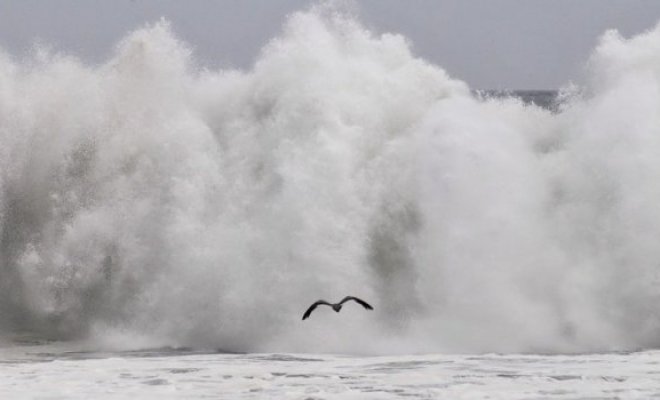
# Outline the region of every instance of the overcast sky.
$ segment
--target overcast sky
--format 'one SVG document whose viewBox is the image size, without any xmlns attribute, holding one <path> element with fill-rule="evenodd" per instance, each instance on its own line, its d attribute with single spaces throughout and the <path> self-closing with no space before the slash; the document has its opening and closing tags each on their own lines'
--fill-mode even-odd
<svg viewBox="0 0 660 400">
<path fill-rule="evenodd" d="M 375 32 L 397 32 L 406 36 L 412 43 L 416 54 L 444 68 L 454 77 L 466 81 L 471 87 L 483 89 L 494 88 L 531 89 L 557 88 L 572 80 L 579 82 L 584 63 L 603 32 L 608 29 L 618 29 L 625 37 L 653 28 L 660 19 L 660 0 L 356 0 L 361 20 Z M 23 55 L 35 41 L 47 43 L 61 51 L 77 55 L 92 62 L 102 61 L 111 54 L 113 47 L 127 32 L 164 17 L 171 21 L 176 34 L 195 48 L 197 59 L 209 66 L 249 67 L 264 44 L 280 30 L 287 14 L 307 7 L 316 1 L 304 0 L 0 0 L 0 46 L 12 54 Z"/>
</svg>

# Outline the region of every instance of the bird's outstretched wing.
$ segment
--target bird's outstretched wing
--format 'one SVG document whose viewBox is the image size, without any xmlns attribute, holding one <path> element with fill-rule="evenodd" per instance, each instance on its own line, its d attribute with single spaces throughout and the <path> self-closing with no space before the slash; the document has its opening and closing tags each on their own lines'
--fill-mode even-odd
<svg viewBox="0 0 660 400">
<path fill-rule="evenodd" d="M 365 301 L 353 296 L 347 296 L 338 304 L 342 304 L 348 301 L 353 300 L 361 305 L 366 309 L 371 310 L 373 310 L 373 307 Z"/>
<path fill-rule="evenodd" d="M 302 320 L 304 320 L 308 318 L 316 307 L 319 305 L 327 305 L 332 306 L 332 304 L 324 300 L 318 300 L 309 307 L 304 314 L 302 318 Z"/>
</svg>

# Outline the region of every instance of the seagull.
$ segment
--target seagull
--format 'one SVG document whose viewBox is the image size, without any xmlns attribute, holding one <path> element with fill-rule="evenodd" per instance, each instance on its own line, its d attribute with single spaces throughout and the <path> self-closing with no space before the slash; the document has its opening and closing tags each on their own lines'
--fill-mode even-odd
<svg viewBox="0 0 660 400">
<path fill-rule="evenodd" d="M 324 300 L 319 300 L 312 304 L 307 310 L 304 314 L 302 320 L 307 319 L 318 305 L 327 305 L 331 307 L 336 312 L 340 311 L 344 303 L 348 301 L 353 300 L 361 305 L 368 310 L 373 310 L 372 306 L 366 302 L 356 297 L 351 296 L 347 296 L 338 303 L 333 304 L 328 302 Z"/>
</svg>

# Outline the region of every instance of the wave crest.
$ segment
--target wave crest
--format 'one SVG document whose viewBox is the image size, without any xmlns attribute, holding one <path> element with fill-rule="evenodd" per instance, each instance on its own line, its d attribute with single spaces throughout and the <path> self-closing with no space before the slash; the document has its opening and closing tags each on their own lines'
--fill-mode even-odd
<svg viewBox="0 0 660 400">
<path fill-rule="evenodd" d="M 458 351 L 576 351 L 657 346 L 660 314 L 657 310 L 660 219 L 659 116 L 659 29 L 626 41 L 608 33 L 590 60 L 590 84 L 554 113 L 510 99 L 474 99 L 465 83 L 449 78 L 443 70 L 413 56 L 404 37 L 392 34 L 374 35 L 346 14 L 313 10 L 292 15 L 280 36 L 270 41 L 250 71 L 199 69 L 188 47 L 176 39 L 165 20 L 132 33 L 118 45 L 115 55 L 103 65 L 89 66 L 72 57 L 41 52 L 32 59 L 18 61 L 0 54 L 0 324 L 6 333 L 27 330 L 59 338 L 111 337 L 119 332 L 152 337 L 156 342 L 250 351 L 266 350 L 363 352 Z M 320 316 L 300 324 L 301 312 L 318 297 L 337 298 L 350 293 L 375 302 L 374 313 L 342 311 L 341 322 Z"/>
</svg>

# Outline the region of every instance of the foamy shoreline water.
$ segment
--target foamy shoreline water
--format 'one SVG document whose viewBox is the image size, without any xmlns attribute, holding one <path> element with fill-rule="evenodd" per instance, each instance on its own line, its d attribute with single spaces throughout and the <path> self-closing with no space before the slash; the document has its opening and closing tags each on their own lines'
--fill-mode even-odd
<svg viewBox="0 0 660 400">
<path fill-rule="evenodd" d="M 575 399 L 612 398 L 623 399 L 652 398 L 660 396 L 660 353 L 653 351 L 646 352 L 574 355 L 493 354 L 475 355 L 420 355 L 363 357 L 310 354 L 219 354 L 164 350 L 147 350 L 139 352 L 100 353 L 58 350 L 58 343 L 44 346 L 17 347 L 0 349 L 0 397 L 16 399 L 105 399 L 135 397 L 141 399 L 188 398 L 260 399 L 265 398 L 310 399 L 396 399 L 401 397 L 423 399 Z"/>
</svg>

